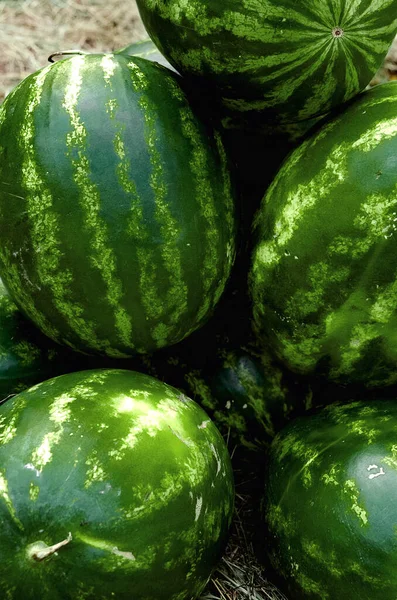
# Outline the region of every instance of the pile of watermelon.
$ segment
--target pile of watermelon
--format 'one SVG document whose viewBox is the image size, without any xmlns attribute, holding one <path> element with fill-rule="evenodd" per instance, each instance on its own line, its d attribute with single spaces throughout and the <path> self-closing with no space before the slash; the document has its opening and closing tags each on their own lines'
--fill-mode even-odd
<svg viewBox="0 0 397 600">
<path fill-rule="evenodd" d="M 195 600 L 203 592 L 225 549 L 235 506 L 234 483 L 255 472 L 257 493 L 252 495 L 257 555 L 290 600 L 395 600 L 397 591 L 397 333 L 397 82 L 368 88 L 397 31 L 397 6 L 394 0 L 243 0 L 136 0 L 150 40 L 105 55 L 65 51 L 19 84 L 0 107 L 0 597 L 6 600 Z"/>
</svg>

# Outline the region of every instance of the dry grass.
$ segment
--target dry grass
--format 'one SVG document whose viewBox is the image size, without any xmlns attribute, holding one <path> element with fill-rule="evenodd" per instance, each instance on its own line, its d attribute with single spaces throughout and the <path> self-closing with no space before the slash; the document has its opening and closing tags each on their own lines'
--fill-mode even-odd
<svg viewBox="0 0 397 600">
<path fill-rule="evenodd" d="M 0 102 L 9 91 L 20 81 L 29 74 L 46 65 L 48 56 L 52 53 L 60 50 L 81 49 L 89 51 L 111 51 L 147 37 L 139 17 L 135 1 L 131 0 L 118 1 L 112 0 L 0 0 Z"/>
</svg>

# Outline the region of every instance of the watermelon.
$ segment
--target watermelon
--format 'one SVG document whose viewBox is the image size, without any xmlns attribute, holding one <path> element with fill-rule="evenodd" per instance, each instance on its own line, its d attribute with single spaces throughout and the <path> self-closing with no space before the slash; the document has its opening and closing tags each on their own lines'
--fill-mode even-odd
<svg viewBox="0 0 397 600">
<path fill-rule="evenodd" d="M 397 383 L 397 291 L 396 200 L 395 196 L 397 143 L 396 131 L 397 85 L 391 82 L 365 92 L 294 151 L 282 166 L 264 198 L 256 219 L 256 239 L 250 276 L 255 331 L 262 345 L 271 347 L 281 361 L 295 372 L 311 376 L 316 375 L 344 385 L 358 384 L 371 388 Z"/>
<path fill-rule="evenodd" d="M 265 113 L 268 119 L 290 122 L 303 120 L 327 112 L 330 108 L 346 101 L 365 88 L 381 64 L 397 30 L 397 14 L 394 0 L 359 0 L 355 2 L 314 0 L 248 0 L 238 3 L 233 0 L 137 0 L 139 11 L 148 33 L 159 50 L 180 73 L 196 79 L 211 81 L 217 88 L 223 105 L 232 112 Z"/>
<path fill-rule="evenodd" d="M 397 539 L 396 535 L 397 515 L 397 404 L 396 397 L 390 400 L 375 400 L 331 405 L 317 414 L 297 419 L 289 424 L 274 440 L 268 461 L 263 509 L 267 531 L 266 541 L 273 566 L 281 576 L 289 598 L 308 600 L 383 600 L 397 597 L 397 578 L 394 567 L 397 559 Z"/>
<path fill-rule="evenodd" d="M 0 596 L 9 600 L 109 600 L 179 600 L 196 598 L 204 587 L 223 550 L 232 516 L 234 493 L 231 462 L 223 439 L 204 411 L 195 403 L 175 389 L 148 376 L 127 370 L 100 369 L 78 372 L 53 378 L 17 395 L 0 407 Z"/>
<path fill-rule="evenodd" d="M 251 249 L 252 240 L 251 231 L 253 218 L 260 205 L 262 198 L 287 156 L 310 134 L 323 123 L 323 119 L 313 119 L 294 124 L 288 124 L 277 126 L 249 122 L 244 119 L 221 118 L 223 140 L 234 170 L 237 191 L 240 201 L 240 217 L 242 237 L 246 242 L 246 248 L 249 253 Z"/>
<path fill-rule="evenodd" d="M 234 194 L 224 148 L 219 134 L 200 121 L 192 110 L 179 84 L 179 77 L 163 67 L 138 57 L 106 54 L 73 56 L 50 65 L 25 79 L 6 99 L 0 110 L 0 228 L 2 235 L 0 254 L 0 272 L 6 286 L 19 308 L 49 337 L 76 350 L 118 357 L 148 352 L 177 342 L 205 323 L 222 294 L 234 260 L 236 228 Z"/>
<path fill-rule="evenodd" d="M 175 72 L 176 72 L 174 68 L 165 58 L 159 51 L 150 38 L 141 41 L 131 44 L 121 49 L 116 51 L 114 54 L 118 55 L 119 54 L 127 56 L 137 56 L 157 63 Z"/>
<path fill-rule="evenodd" d="M 270 356 L 258 358 L 253 352 L 243 348 L 238 350 L 225 352 L 216 366 L 207 372 L 188 372 L 185 376 L 187 391 L 209 414 L 220 430 L 229 436 L 231 441 L 237 445 L 256 451 L 266 448 L 275 435 L 292 416 L 303 413 L 306 408 L 305 402 L 310 402 L 311 395 L 309 386 L 293 380 Z"/>
<path fill-rule="evenodd" d="M 0 279 L 0 403 L 10 395 L 14 394 L 38 382 L 67 370 L 67 362 L 72 358 L 59 347 L 46 338 L 21 314 L 5 289 Z"/>
</svg>

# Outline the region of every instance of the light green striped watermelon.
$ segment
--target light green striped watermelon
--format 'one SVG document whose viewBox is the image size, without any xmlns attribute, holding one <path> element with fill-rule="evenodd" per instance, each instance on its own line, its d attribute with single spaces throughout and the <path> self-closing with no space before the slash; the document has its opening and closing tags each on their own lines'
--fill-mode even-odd
<svg viewBox="0 0 397 600">
<path fill-rule="evenodd" d="M 299 385 L 269 357 L 259 358 L 245 348 L 220 354 L 217 363 L 203 372 L 190 371 L 185 374 L 185 388 L 191 397 L 201 405 L 210 415 L 221 431 L 228 435 L 232 443 L 257 452 L 267 447 L 275 435 L 293 415 L 305 412 L 305 400 L 310 401 L 310 389 L 304 384 Z"/>
<path fill-rule="evenodd" d="M 381 64 L 397 30 L 397 12 L 394 0 L 246 0 L 239 2 L 231 0 L 137 0 L 138 7 L 147 31 L 160 51 L 181 74 L 210 81 L 217 86 L 224 106 L 234 112 L 254 113 L 263 110 L 271 120 L 298 121 L 328 112 L 330 108 L 344 102 L 366 87 Z"/>
<path fill-rule="evenodd" d="M 222 437 L 207 415 L 197 404 L 174 389 L 149 376 L 126 370 L 100 369 L 73 373 L 51 379 L 19 394 L 0 408 L 0 597 L 10 600 L 190 600 L 197 597 L 205 585 L 224 548 L 233 510 L 234 489 L 230 458 Z M 61 544 L 56 553 L 50 552 L 55 544 Z"/>
<path fill-rule="evenodd" d="M 190 107 L 177 76 L 166 69 L 142 58 L 107 54 L 75 56 L 52 64 L 25 79 L 6 99 L 0 110 L 0 228 L 2 235 L 0 254 L 1 277 L 21 310 L 48 336 L 75 349 L 117 357 L 146 352 L 178 342 L 205 322 L 223 292 L 235 255 L 235 205 L 226 156 L 219 134 L 202 124 Z"/>
<path fill-rule="evenodd" d="M 397 597 L 397 575 L 395 567 L 397 558 L 397 401 L 375 400 L 328 407 L 318 414 L 293 421 L 274 440 L 268 463 L 263 508 L 268 530 L 266 544 L 273 565 L 283 578 L 285 591 L 291 600 L 391 600 Z"/>
<path fill-rule="evenodd" d="M 397 85 L 391 82 L 365 92 L 337 117 L 324 126 L 291 154 L 278 173 L 266 195 L 256 219 L 257 244 L 254 250 L 251 277 L 255 329 L 264 347 L 270 345 L 280 359 L 292 370 L 307 375 L 319 375 L 343 384 L 359 383 L 369 387 L 397 383 L 397 115 Z"/>
</svg>

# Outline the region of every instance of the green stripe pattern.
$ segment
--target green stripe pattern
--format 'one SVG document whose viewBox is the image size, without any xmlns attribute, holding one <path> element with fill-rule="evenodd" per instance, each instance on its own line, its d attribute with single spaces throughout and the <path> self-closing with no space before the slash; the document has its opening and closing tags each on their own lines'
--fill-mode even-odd
<svg viewBox="0 0 397 600">
<path fill-rule="evenodd" d="M 328 112 L 330 108 L 348 100 L 368 84 L 380 65 L 397 30 L 396 6 L 394 0 L 331 0 L 247 0 L 237 3 L 233 0 L 189 0 L 136 0 L 146 28 L 157 47 L 180 73 L 209 79 L 219 88 L 224 106 L 231 112 L 255 113 L 265 111 L 273 120 L 298 121 Z"/>
<path fill-rule="evenodd" d="M 274 440 L 269 457 L 263 506 L 268 532 L 267 546 L 273 566 L 283 578 L 287 597 L 299 600 L 325 600 L 342 599 L 378 600 L 397 597 L 397 576 L 392 567 L 397 558 L 396 524 L 397 520 L 397 404 L 394 396 L 390 401 L 376 399 L 342 405 L 333 404 L 317 414 L 292 421 Z"/>
<path fill-rule="evenodd" d="M 178 342 L 201 325 L 209 316 L 225 287 L 235 256 L 235 216 L 234 195 L 220 137 L 202 124 L 192 111 L 175 75 L 155 64 L 140 58 L 109 54 L 76 56 L 58 62 L 27 78 L 5 102 L 2 108 L 0 124 L 2 147 L 0 154 L 0 229 L 5 232 L 0 253 L 0 271 L 5 284 L 21 309 L 50 337 L 75 349 L 119 358 L 149 351 Z"/>
<path fill-rule="evenodd" d="M 362 383 L 369 387 L 397 383 L 397 253 L 396 246 L 397 216 L 395 156 L 397 151 L 397 85 L 389 83 L 364 93 L 341 115 L 327 124 L 298 148 L 283 165 L 264 198 L 256 219 L 257 244 L 254 250 L 250 277 L 256 333 L 266 347 L 268 343 L 279 357 L 293 370 L 300 373 L 321 375 L 340 383 Z"/>
<path fill-rule="evenodd" d="M 44 382 L 16 396 L 0 407 L 0 515 L 2 526 L 0 536 L 0 595 L 9 600 L 88 600 L 92 599 L 147 600 L 179 600 L 197 597 L 204 587 L 224 548 L 233 512 L 234 490 L 231 463 L 223 438 L 203 410 L 177 390 L 150 377 L 133 371 L 99 369 L 64 375 Z M 26 549 L 33 544 L 52 546 L 69 537 L 70 541 L 56 554 L 40 563 L 27 559 Z"/>
</svg>

